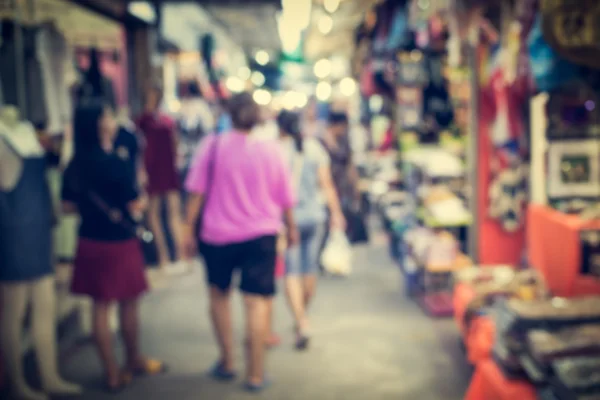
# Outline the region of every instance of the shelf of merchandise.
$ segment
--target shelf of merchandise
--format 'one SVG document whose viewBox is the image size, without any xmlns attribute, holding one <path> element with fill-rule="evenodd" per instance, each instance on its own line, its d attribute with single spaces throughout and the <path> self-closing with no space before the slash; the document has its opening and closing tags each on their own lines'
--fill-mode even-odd
<svg viewBox="0 0 600 400">
<path fill-rule="evenodd" d="M 426 313 L 435 317 L 453 316 L 452 295 L 452 275 L 455 271 L 473 265 L 472 261 L 466 254 L 466 241 L 461 240 L 469 226 L 473 223 L 473 216 L 470 212 L 462 219 L 448 222 L 439 220 L 429 214 L 426 207 L 422 204 L 418 195 L 421 185 L 425 183 L 416 177 L 419 174 L 423 175 L 418 166 L 406 158 L 411 152 L 416 151 L 441 150 L 460 157 L 466 167 L 465 154 L 469 144 L 464 128 L 452 127 L 440 133 L 438 143 L 428 144 L 420 144 L 419 135 L 416 129 L 397 126 L 397 132 L 400 154 L 401 173 L 404 179 L 404 189 L 408 195 L 406 205 L 409 211 L 406 217 L 401 220 L 392 223 L 392 232 L 396 232 L 396 236 L 400 238 L 400 248 L 396 253 L 400 268 L 403 272 L 405 285 L 407 294 L 420 304 Z M 408 231 L 419 228 L 428 228 L 436 232 L 449 232 L 459 243 L 459 250 L 456 260 L 436 266 L 426 265 L 424 261 L 417 262 L 416 268 L 412 268 L 408 271 L 405 264 L 407 261 L 406 257 L 411 251 L 410 246 L 403 237 Z M 452 103 L 457 107 L 464 107 L 468 102 L 468 93 L 461 92 L 454 94 L 461 97 Z M 458 198 L 464 200 L 464 185 L 468 179 L 466 170 L 461 178 L 464 183 L 460 190 L 460 195 L 451 190 Z M 453 79 L 463 79 L 464 75 L 469 76 L 463 71 L 454 71 Z M 406 86 L 399 84 L 396 91 L 401 90 Z M 414 90 L 414 86 L 408 85 L 409 89 Z M 398 104 L 399 109 L 404 105 Z"/>
</svg>

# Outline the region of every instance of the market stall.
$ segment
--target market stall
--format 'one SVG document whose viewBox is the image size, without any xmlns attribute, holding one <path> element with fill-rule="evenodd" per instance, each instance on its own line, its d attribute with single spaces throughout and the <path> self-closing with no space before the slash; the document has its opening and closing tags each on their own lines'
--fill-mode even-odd
<svg viewBox="0 0 600 400">
<path fill-rule="evenodd" d="M 115 107 L 126 110 L 140 94 L 136 85 L 129 85 L 132 70 L 149 63 L 148 58 L 132 57 L 135 48 L 127 48 L 127 36 L 136 32 L 138 38 L 148 34 L 146 23 L 128 14 L 126 6 L 106 10 L 101 14 L 77 3 L 64 0 L 38 0 L 26 2 L 1 2 L 0 7 L 0 17 L 2 32 L 0 47 L 2 62 L 0 68 L 0 108 L 5 116 L 13 115 L 20 127 L 31 127 L 46 151 L 50 167 L 47 171 L 47 175 L 55 218 L 54 233 L 54 262 L 56 277 L 56 315 L 59 335 L 69 331 L 78 315 L 78 301 L 69 294 L 70 268 L 61 262 L 70 262 L 74 253 L 77 221 L 73 218 L 62 216 L 60 210 L 60 192 L 61 170 L 69 159 L 72 143 L 71 121 L 73 108 L 78 103 L 77 88 L 84 85 L 90 68 L 98 66 L 112 90 Z M 26 328 L 24 354 L 31 354 L 32 340 Z"/>
<path fill-rule="evenodd" d="M 600 249 L 600 179 L 597 171 L 600 160 L 600 138 L 597 133 L 596 99 L 599 92 L 597 59 L 592 51 L 584 58 L 583 48 L 593 48 L 592 42 L 586 42 L 591 26 L 575 24 L 566 36 L 562 25 L 553 22 L 588 15 L 597 17 L 596 11 L 583 4 L 576 5 L 559 2 L 540 2 L 540 12 L 534 15 L 527 14 L 520 19 L 521 28 L 528 27 L 527 36 L 521 39 L 535 85 L 529 92 L 531 115 L 530 127 L 531 167 L 527 173 L 512 174 L 510 181 L 524 174 L 531 183 L 531 202 L 519 218 L 527 220 L 526 240 L 530 270 L 521 272 L 511 272 L 515 276 L 535 273 L 537 290 L 532 290 L 533 280 L 508 296 L 498 294 L 498 289 L 510 274 L 511 268 L 492 267 L 474 272 L 479 278 L 473 281 L 457 275 L 454 294 L 455 317 L 463 335 L 469 359 L 475 366 L 475 372 L 466 398 L 470 400 L 526 398 L 558 399 L 597 398 L 600 389 L 597 377 L 600 370 L 596 346 L 599 325 L 600 289 L 599 259 Z"/>
</svg>

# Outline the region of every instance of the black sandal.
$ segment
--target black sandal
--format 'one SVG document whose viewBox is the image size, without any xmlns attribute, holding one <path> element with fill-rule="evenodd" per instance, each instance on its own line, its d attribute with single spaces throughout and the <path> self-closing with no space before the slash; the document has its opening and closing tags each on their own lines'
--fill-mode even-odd
<svg viewBox="0 0 600 400">
<path fill-rule="evenodd" d="M 119 378 L 117 384 L 113 385 L 108 382 L 105 382 L 105 391 L 110 394 L 118 394 L 122 392 L 131 385 L 133 379 L 133 375 L 129 372 L 124 371 L 119 374 Z"/>
</svg>

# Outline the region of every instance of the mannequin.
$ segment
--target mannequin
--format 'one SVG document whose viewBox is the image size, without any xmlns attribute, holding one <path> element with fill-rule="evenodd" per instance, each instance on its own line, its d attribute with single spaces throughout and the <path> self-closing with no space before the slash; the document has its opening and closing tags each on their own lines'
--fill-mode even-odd
<svg viewBox="0 0 600 400">
<path fill-rule="evenodd" d="M 0 319 L 0 338 L 7 375 L 16 398 L 31 400 L 46 400 L 51 395 L 75 395 L 81 392 L 80 388 L 64 381 L 58 374 L 55 329 L 55 291 L 53 274 L 51 238 L 52 230 L 52 205 L 45 173 L 44 151 L 38 140 L 31 124 L 19 121 L 19 113 L 15 106 L 6 106 L 0 109 L 0 205 L 0 277 L 3 309 Z M 44 393 L 39 393 L 28 386 L 23 373 L 23 351 L 21 345 L 23 334 L 23 324 L 28 304 L 31 304 L 31 331 Z"/>
</svg>

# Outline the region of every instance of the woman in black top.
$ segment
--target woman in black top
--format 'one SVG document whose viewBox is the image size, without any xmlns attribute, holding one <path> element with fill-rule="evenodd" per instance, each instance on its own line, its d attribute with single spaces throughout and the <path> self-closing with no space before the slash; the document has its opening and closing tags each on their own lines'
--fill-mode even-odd
<svg viewBox="0 0 600 400">
<path fill-rule="evenodd" d="M 123 389 L 129 382 L 134 374 L 156 374 L 164 371 L 164 366 L 161 362 L 147 359 L 140 354 L 138 339 L 138 300 L 148 287 L 145 275 L 145 267 L 141 247 L 135 232 L 136 221 L 144 209 L 144 202 L 137 191 L 134 168 L 128 168 L 131 162 L 123 152 L 114 151 L 117 128 L 111 109 L 100 104 L 89 104 L 76 110 L 74 124 L 75 153 L 72 161 L 65 171 L 62 196 L 65 211 L 78 213 L 80 217 L 79 238 L 71 290 L 76 294 L 90 296 L 94 302 L 94 338 L 105 369 L 108 389 L 112 391 Z M 116 301 L 120 307 L 120 324 L 126 351 L 126 369 L 120 373 L 113 351 L 111 333 L 109 326 L 109 306 Z"/>
</svg>

